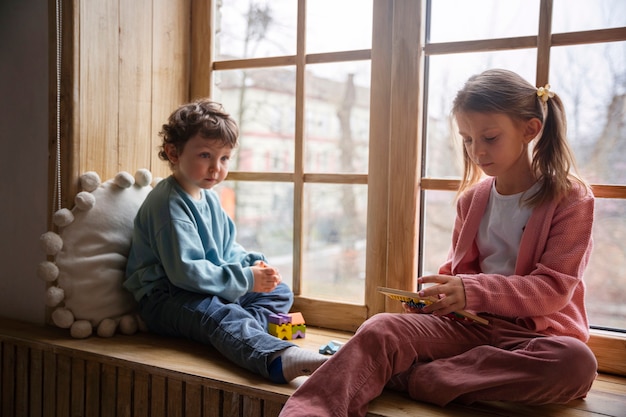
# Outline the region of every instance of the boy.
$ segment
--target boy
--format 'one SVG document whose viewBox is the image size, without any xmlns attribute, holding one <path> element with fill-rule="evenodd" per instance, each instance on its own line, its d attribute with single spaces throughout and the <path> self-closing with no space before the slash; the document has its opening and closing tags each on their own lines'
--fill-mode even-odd
<svg viewBox="0 0 626 417">
<path fill-rule="evenodd" d="M 299 348 L 290 342 L 276 338 L 266 332 L 269 313 L 288 313 L 293 301 L 292 291 L 282 282 L 278 270 L 266 264 L 265 255 L 247 251 L 237 243 L 235 225 L 220 205 L 219 198 L 212 188 L 226 178 L 231 154 L 238 143 L 238 126 L 219 104 L 205 98 L 182 106 L 173 112 L 160 133 L 163 139 L 159 157 L 170 164 L 172 175 L 158 183 L 145 200 L 135 219 L 134 230 L 124 286 L 132 292 L 139 305 L 139 312 L 150 331 L 167 336 L 184 337 L 212 346 L 234 363 L 278 383 L 286 383 L 296 377 L 310 374 L 326 360 L 325 356 Z"/>
</svg>

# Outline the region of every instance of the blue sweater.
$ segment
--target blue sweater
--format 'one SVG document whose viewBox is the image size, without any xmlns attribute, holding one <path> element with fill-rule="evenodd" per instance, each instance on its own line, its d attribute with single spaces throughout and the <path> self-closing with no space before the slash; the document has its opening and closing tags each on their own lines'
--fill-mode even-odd
<svg viewBox="0 0 626 417">
<path fill-rule="evenodd" d="M 248 252 L 236 242 L 236 227 L 221 206 L 217 194 L 210 190 L 203 190 L 201 201 L 194 201 L 171 176 L 159 182 L 146 198 L 135 218 L 133 236 L 126 271 L 125 288 L 132 292 L 137 302 L 154 288 L 167 285 L 167 279 L 174 285 L 189 291 L 210 295 L 216 295 L 233 302 L 242 295 L 252 290 L 254 281 L 250 266 L 259 260 L 265 260 L 263 254 Z"/>
</svg>

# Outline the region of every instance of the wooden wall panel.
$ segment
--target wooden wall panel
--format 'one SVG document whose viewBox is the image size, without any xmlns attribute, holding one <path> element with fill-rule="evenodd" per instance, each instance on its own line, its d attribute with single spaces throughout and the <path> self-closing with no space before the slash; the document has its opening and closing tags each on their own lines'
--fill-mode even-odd
<svg viewBox="0 0 626 417">
<path fill-rule="evenodd" d="M 186 415 L 202 415 L 202 404 L 203 402 L 202 387 L 200 384 L 196 384 L 186 383 L 184 391 L 184 409 Z"/>
<path fill-rule="evenodd" d="M 80 52 L 79 101 L 80 121 L 78 138 L 81 142 L 80 166 L 84 168 L 80 171 L 94 170 L 106 179 L 111 173 L 115 174 L 118 169 L 118 140 L 119 64 L 118 32 L 119 26 L 119 0 L 108 0 L 92 1 L 82 0 L 80 6 L 80 31 L 79 44 Z"/>
<path fill-rule="evenodd" d="M 1 404 L 0 404 L 2 415 L 14 415 L 15 411 L 14 396 L 14 392 L 15 386 L 13 382 L 15 377 L 15 347 L 12 345 L 8 345 L 4 344 L 0 353 L 0 357 L 2 361 L 2 367 L 0 370 L 0 400 Z"/>
<path fill-rule="evenodd" d="M 282 407 L 282 403 L 247 394 L 248 387 L 231 385 L 232 391 L 207 386 L 208 381 L 193 377 L 187 377 L 177 372 L 166 373 L 137 364 L 115 362 L 104 356 L 96 356 L 83 352 L 58 349 L 35 343 L 14 342 L 0 339 L 0 416 L 34 416 L 155 417 L 163 416 L 172 417 L 277 417 Z"/>
<path fill-rule="evenodd" d="M 190 50 L 190 0 L 154 0 L 153 13 L 153 56 L 152 67 L 153 87 L 152 120 L 151 168 L 156 175 L 165 176 L 170 173 L 168 165 L 158 158 L 156 151 L 160 143 L 159 131 L 173 110 L 178 106 L 189 100 Z"/>
<path fill-rule="evenodd" d="M 71 358 L 67 356 L 62 356 L 57 358 L 56 401 L 56 416 L 70 416 L 71 398 Z"/>
<path fill-rule="evenodd" d="M 29 396 L 28 400 L 29 406 L 29 415 L 32 417 L 41 415 L 41 411 L 43 408 L 43 351 L 35 349 L 30 349 L 29 354 L 29 379 L 27 384 L 29 388 L 28 392 Z"/>
<path fill-rule="evenodd" d="M 77 416 L 84 412 L 85 408 L 85 361 L 78 358 L 72 358 L 72 365 L 71 376 L 72 380 L 71 385 L 71 416 Z"/>
<path fill-rule="evenodd" d="M 146 417 L 150 416 L 149 409 L 150 400 L 149 399 L 150 382 L 149 373 L 134 371 L 133 384 L 133 402 L 131 407 L 133 417 Z"/>
<path fill-rule="evenodd" d="M 161 376 L 151 376 L 150 393 L 150 417 L 166 417 L 166 405 L 165 401 L 167 393 L 166 390 L 166 379 Z"/>
<path fill-rule="evenodd" d="M 77 188 L 77 176 L 87 171 L 96 171 L 104 182 L 122 170 L 133 173 L 140 168 L 150 169 L 155 177 L 164 177 L 170 174 L 169 166 L 157 157 L 161 126 L 175 107 L 189 100 L 190 58 L 190 0 L 108 0 L 94 1 L 81 0 L 71 4 L 72 15 L 70 28 L 74 30 L 64 38 L 65 44 L 71 44 L 72 58 L 64 60 L 62 73 L 71 76 L 63 90 L 66 95 L 71 93 L 75 99 L 63 106 L 63 119 L 72 121 L 72 129 L 65 128 L 64 134 L 70 137 L 62 155 L 75 155 L 63 159 L 64 207 L 71 207 Z"/>
<path fill-rule="evenodd" d="M 152 63 L 153 7 L 152 0 L 134 0 L 120 2 L 119 55 L 119 104 L 118 129 L 119 169 L 127 171 L 133 174 L 140 168 L 151 168 L 151 157 L 155 151 L 151 146 L 153 133 L 151 124 L 152 104 Z"/>
<path fill-rule="evenodd" d="M 115 417 L 116 413 L 117 397 L 117 370 L 115 366 L 107 363 L 101 365 L 101 388 L 100 392 L 101 398 L 101 402 L 100 415 L 103 417 Z"/>
<path fill-rule="evenodd" d="M 92 361 L 86 361 L 85 395 L 85 409 L 86 415 L 91 415 L 95 416 L 99 415 L 100 411 L 100 364 Z"/>
<path fill-rule="evenodd" d="M 51 417 L 55 416 L 56 406 L 56 357 L 51 351 L 44 351 L 43 354 L 43 416 L 45 417 L 49 416 Z"/>
<path fill-rule="evenodd" d="M 132 370 L 125 368 L 119 368 L 118 370 L 116 400 L 116 417 L 132 417 L 132 411 L 131 406 L 133 398 L 133 374 Z"/>
</svg>

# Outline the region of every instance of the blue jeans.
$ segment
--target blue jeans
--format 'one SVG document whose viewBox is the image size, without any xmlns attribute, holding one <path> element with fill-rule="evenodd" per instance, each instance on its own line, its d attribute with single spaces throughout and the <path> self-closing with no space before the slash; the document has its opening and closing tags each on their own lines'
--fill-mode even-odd
<svg viewBox="0 0 626 417">
<path fill-rule="evenodd" d="M 271 293 L 247 293 L 234 302 L 228 302 L 217 296 L 195 293 L 176 287 L 168 283 L 167 287 L 156 289 L 142 299 L 139 303 L 139 313 L 151 332 L 167 336 L 187 338 L 205 344 L 211 345 L 222 354 L 237 365 L 268 378 L 269 374 L 268 370 L 269 360 L 272 354 L 295 345 L 290 342 L 276 338 L 267 332 L 268 316 L 273 313 L 287 313 L 293 302 L 293 294 L 287 285 L 280 283 Z"/>
</svg>

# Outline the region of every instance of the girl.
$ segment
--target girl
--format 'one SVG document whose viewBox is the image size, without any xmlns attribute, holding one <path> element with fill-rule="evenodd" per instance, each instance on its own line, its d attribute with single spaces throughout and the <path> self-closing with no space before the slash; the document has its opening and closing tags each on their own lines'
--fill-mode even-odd
<svg viewBox="0 0 626 417">
<path fill-rule="evenodd" d="M 581 279 L 591 251 L 594 197 L 586 185 L 569 172 L 575 162 L 566 140 L 565 116 L 561 99 L 547 88 L 536 89 L 517 74 L 504 70 L 488 70 L 469 79 L 454 100 L 452 112 L 464 143 L 464 172 L 457 204 L 457 213 L 448 260 L 441 267 L 438 275 L 419 277 L 419 283 L 432 284 L 420 292 L 421 297 L 436 296 L 440 300 L 422 309 L 424 314 L 378 314 L 364 323 L 352 339 L 302 385 L 286 403 L 280 416 L 365 416 L 369 402 L 380 394 L 385 387 L 406 392 L 414 399 L 444 406 L 452 401 L 464 403 L 497 400 L 531 404 L 562 403 L 585 396 L 596 376 L 597 362 L 587 345 L 588 325 L 584 304 L 585 286 Z M 456 321 L 443 316 L 463 308 L 489 320 L 489 325 Z M 419 313 L 406 307 L 408 313 Z M 489 177 L 481 180 L 482 172 Z"/>
</svg>

